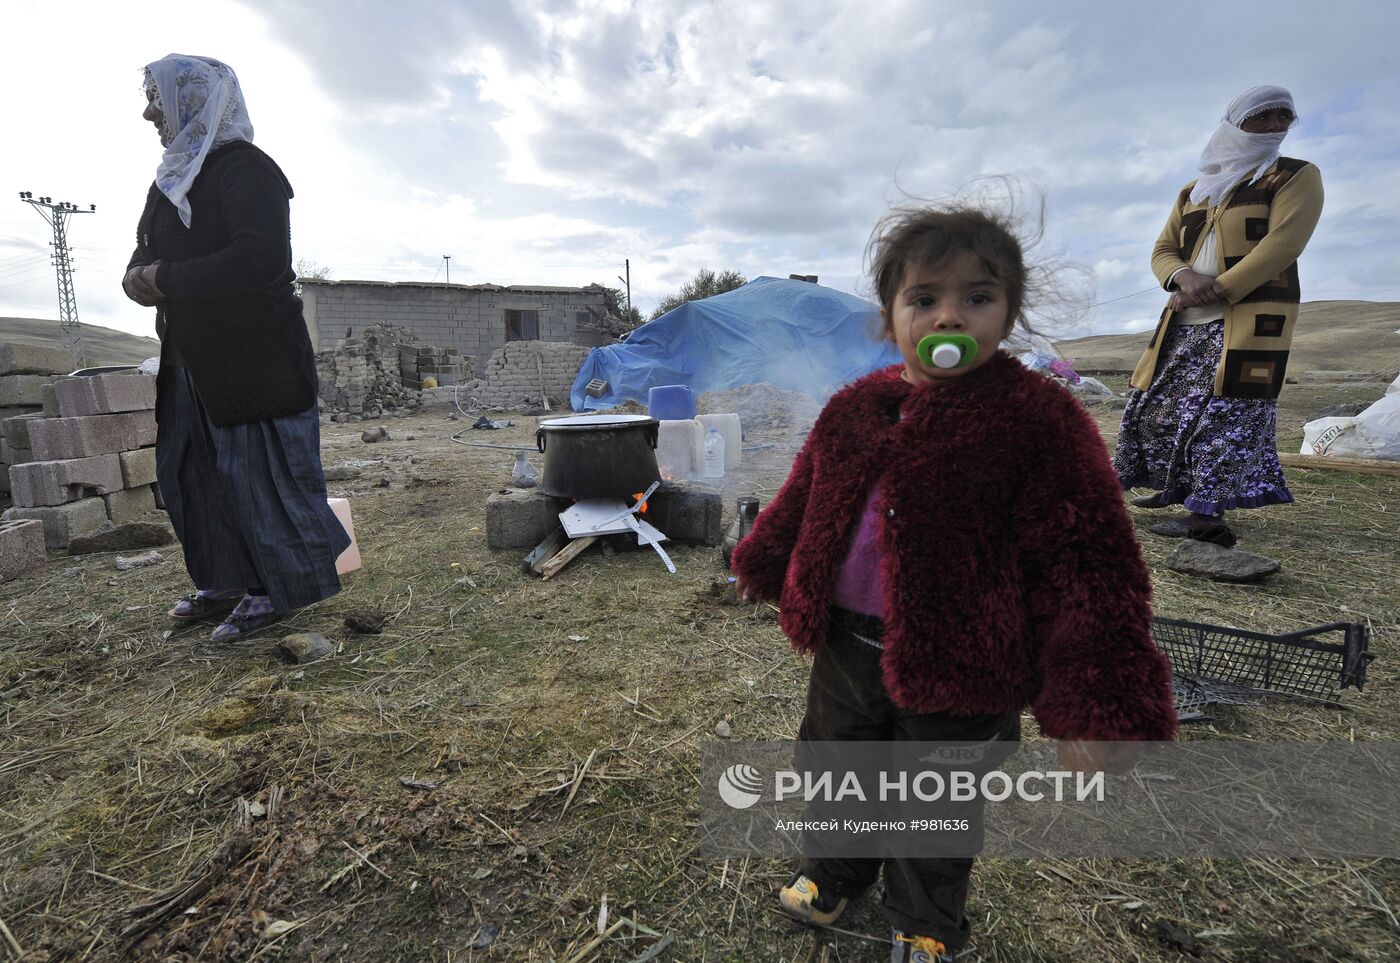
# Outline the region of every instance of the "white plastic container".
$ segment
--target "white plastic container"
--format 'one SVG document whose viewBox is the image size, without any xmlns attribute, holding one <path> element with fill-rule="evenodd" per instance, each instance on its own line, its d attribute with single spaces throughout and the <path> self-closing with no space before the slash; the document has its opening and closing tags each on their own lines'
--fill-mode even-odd
<svg viewBox="0 0 1400 963">
<path fill-rule="evenodd" d="M 733 413 L 699 414 L 698 419 L 706 432 L 713 425 L 724 439 L 725 449 L 725 472 L 732 472 L 740 466 L 742 458 L 742 429 L 739 415 Z"/>
<path fill-rule="evenodd" d="M 676 480 L 681 481 L 699 478 L 703 470 L 705 428 L 699 420 L 693 419 L 659 420 L 658 441 L 656 451 L 657 463 L 663 480 Z"/>
<path fill-rule="evenodd" d="M 716 427 L 711 426 L 706 435 L 704 445 L 704 477 L 709 480 L 723 479 L 725 471 L 725 440 Z"/>
<path fill-rule="evenodd" d="M 351 543 L 336 560 L 336 569 L 337 575 L 343 575 L 357 570 L 362 567 L 362 562 L 355 538 L 353 523 L 349 504 L 345 498 L 328 498 L 328 504 L 346 532 L 350 537 Z"/>
</svg>

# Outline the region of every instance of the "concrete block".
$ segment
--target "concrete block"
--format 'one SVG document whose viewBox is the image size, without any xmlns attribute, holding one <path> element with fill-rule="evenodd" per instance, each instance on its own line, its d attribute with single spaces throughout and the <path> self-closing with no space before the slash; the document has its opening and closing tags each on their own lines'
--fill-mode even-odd
<svg viewBox="0 0 1400 963">
<path fill-rule="evenodd" d="M 0 407 L 0 423 L 12 417 L 18 417 L 23 415 L 40 413 L 41 409 L 34 406 L 7 406 L 5 407 Z"/>
<path fill-rule="evenodd" d="M 154 446 L 118 453 L 124 489 L 150 485 L 156 482 L 156 459 Z"/>
<path fill-rule="evenodd" d="M 86 497 L 119 491 L 124 487 L 119 457 L 115 453 L 85 458 L 31 462 L 14 466 L 10 472 L 13 502 L 20 507 L 34 507 L 60 505 Z"/>
<path fill-rule="evenodd" d="M 31 411 L 29 413 L 13 416 L 0 421 L 0 432 L 11 447 L 28 449 L 33 448 L 28 429 L 33 420 L 44 417 L 40 412 Z"/>
<path fill-rule="evenodd" d="M 46 560 L 46 549 L 43 524 L 35 520 L 0 521 L 0 582 L 5 582 L 29 571 L 42 567 Z"/>
<path fill-rule="evenodd" d="M 0 375 L 0 406 L 40 406 L 43 402 L 42 385 L 47 381 L 51 380 L 51 376 L 31 374 L 13 374 L 9 375 Z"/>
<path fill-rule="evenodd" d="M 45 417 L 59 417 L 59 411 L 55 386 L 56 382 L 63 379 L 55 379 L 54 382 L 46 383 L 42 388 L 42 412 Z"/>
<path fill-rule="evenodd" d="M 532 549 L 560 526 L 558 514 L 569 506 L 569 500 L 549 496 L 535 489 L 503 489 L 488 496 L 486 507 L 487 546 L 493 549 Z"/>
<path fill-rule="evenodd" d="M 42 523 L 46 545 L 51 549 L 64 549 L 74 537 L 91 532 L 104 525 L 108 520 L 105 504 L 100 496 L 53 507 L 13 507 L 6 510 L 0 518 L 4 520 L 37 520 Z"/>
<path fill-rule="evenodd" d="M 73 370 L 75 366 L 71 357 L 66 349 L 13 342 L 0 344 L 0 375 L 19 374 L 39 374 L 43 375 L 65 373 Z"/>
<path fill-rule="evenodd" d="M 650 499 L 645 519 L 675 542 L 713 546 L 721 545 L 723 508 L 721 495 L 717 492 L 705 491 L 674 483 L 664 483 Z"/>
<path fill-rule="evenodd" d="M 120 372 L 65 379 L 54 384 L 60 417 L 72 417 L 147 410 L 153 410 L 155 406 L 156 379 L 152 376 L 136 373 Z"/>
<path fill-rule="evenodd" d="M 138 520 L 146 514 L 155 512 L 156 508 L 152 491 L 149 485 L 137 488 L 124 489 L 102 496 L 106 511 L 106 517 L 117 526 Z"/>
<path fill-rule="evenodd" d="M 29 427 L 34 457 L 41 460 L 85 457 L 135 449 L 155 444 L 156 425 L 153 411 L 140 411 L 116 414 L 36 419 Z"/>
</svg>

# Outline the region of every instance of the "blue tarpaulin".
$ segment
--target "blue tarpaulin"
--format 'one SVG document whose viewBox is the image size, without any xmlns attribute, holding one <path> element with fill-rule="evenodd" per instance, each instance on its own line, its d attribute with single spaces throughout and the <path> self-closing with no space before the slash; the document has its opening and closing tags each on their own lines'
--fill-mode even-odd
<svg viewBox="0 0 1400 963">
<path fill-rule="evenodd" d="M 879 338 L 878 308 L 860 298 L 809 282 L 760 277 L 735 290 L 703 300 L 689 302 L 633 330 L 622 342 L 593 350 L 584 361 L 569 398 L 574 411 L 609 409 L 629 399 L 647 404 L 649 389 L 660 385 L 687 385 L 697 394 L 765 382 L 820 399 L 858 377 L 901 360 L 896 346 Z M 586 385 L 597 378 L 610 384 L 606 393 L 596 399 L 585 394 Z"/>
</svg>

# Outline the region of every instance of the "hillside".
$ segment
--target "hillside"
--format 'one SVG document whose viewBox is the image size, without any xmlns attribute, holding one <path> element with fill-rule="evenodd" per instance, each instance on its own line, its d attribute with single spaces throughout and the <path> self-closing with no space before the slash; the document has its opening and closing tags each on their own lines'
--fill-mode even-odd
<svg viewBox="0 0 1400 963">
<path fill-rule="evenodd" d="M 1347 371 L 1366 371 L 1394 377 L 1400 360 L 1400 303 L 1357 301 L 1316 301 L 1302 303 L 1288 367 L 1291 377 L 1310 370 Z M 1131 372 L 1151 336 L 1151 331 L 1134 334 L 1094 336 L 1057 342 L 1057 347 L 1065 357 L 1075 359 L 1075 369 Z"/>
<path fill-rule="evenodd" d="M 80 330 L 86 366 L 138 363 L 159 354 L 159 343 L 156 339 L 140 337 L 105 327 L 81 323 Z M 59 346 L 63 344 L 61 329 L 57 320 L 0 317 L 0 343 L 14 342 L 38 345 Z"/>
</svg>

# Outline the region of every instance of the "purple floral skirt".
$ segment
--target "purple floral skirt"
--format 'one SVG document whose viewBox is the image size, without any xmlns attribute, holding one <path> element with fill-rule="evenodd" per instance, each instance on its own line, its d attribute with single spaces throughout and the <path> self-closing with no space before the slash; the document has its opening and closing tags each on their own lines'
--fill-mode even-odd
<svg viewBox="0 0 1400 963">
<path fill-rule="evenodd" d="M 1214 380 L 1223 347 L 1223 319 L 1201 325 L 1172 327 L 1166 335 L 1152 383 L 1144 390 L 1133 391 L 1124 413 L 1113 463 L 1124 489 L 1144 487 L 1161 491 L 1165 505 L 1179 503 L 1199 514 L 1218 515 L 1226 510 L 1292 502 L 1276 452 L 1276 401 L 1268 400 L 1213 397 Z"/>
</svg>

